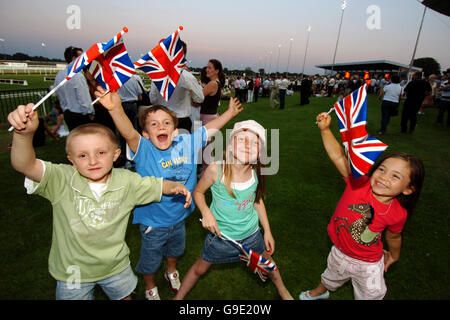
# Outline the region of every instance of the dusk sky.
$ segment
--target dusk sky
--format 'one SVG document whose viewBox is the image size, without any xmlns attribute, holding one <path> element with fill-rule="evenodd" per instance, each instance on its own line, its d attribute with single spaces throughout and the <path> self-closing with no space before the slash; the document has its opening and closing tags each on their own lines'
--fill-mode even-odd
<svg viewBox="0 0 450 320">
<path fill-rule="evenodd" d="M 43 0 L 0 0 L 0 39 L 0 52 L 12 53 L 21 52 L 31 55 L 43 55 L 52 58 L 63 58 L 63 49 L 71 44 L 86 49 L 96 42 L 107 42 L 125 25 L 130 30 L 125 36 L 125 44 L 133 61 L 154 47 L 160 39 L 169 35 L 181 24 L 184 28 L 180 36 L 188 45 L 187 59 L 193 67 L 204 66 L 210 58 L 220 59 L 225 67 L 232 69 L 242 69 L 249 67 L 255 70 L 265 67 L 265 71 L 287 71 L 289 58 L 289 72 L 301 72 L 307 39 L 307 27 L 311 26 L 310 38 L 304 73 L 324 73 L 314 65 L 332 63 L 341 15 L 341 0 L 226 0 L 149 0 L 107 1 L 61 0 L 57 1 Z M 390 60 L 409 65 L 418 32 L 424 6 L 418 0 L 348 0 L 344 13 L 339 45 L 336 56 L 336 63 L 373 60 Z M 442 71 L 450 67 L 450 18 L 427 8 L 416 57 L 433 57 L 440 63 Z M 74 11 L 66 12 L 71 5 L 79 8 L 79 26 L 73 15 Z M 377 15 L 374 11 L 367 12 L 368 6 L 376 6 L 379 10 Z M 367 25 L 368 19 L 376 27 L 370 30 Z"/>
</svg>

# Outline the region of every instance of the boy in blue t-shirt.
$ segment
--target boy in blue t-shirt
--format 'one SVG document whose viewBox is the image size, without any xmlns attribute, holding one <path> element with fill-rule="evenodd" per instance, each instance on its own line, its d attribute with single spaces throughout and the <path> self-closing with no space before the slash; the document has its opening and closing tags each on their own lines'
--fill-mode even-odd
<svg viewBox="0 0 450 320">
<path fill-rule="evenodd" d="M 136 162 L 136 171 L 142 176 L 154 176 L 181 183 L 192 193 L 197 183 L 197 169 L 199 151 L 205 146 L 210 137 L 243 110 L 239 101 L 234 98 L 230 98 L 229 108 L 218 118 L 197 129 L 193 134 L 178 134 L 177 126 L 178 122 L 176 115 L 166 107 L 159 105 L 155 105 L 145 110 L 139 117 L 139 123 L 142 129 L 142 136 L 136 131 L 123 110 L 120 98 L 117 93 L 110 93 L 102 97 L 105 92 L 103 88 L 97 87 L 96 97 L 101 97 L 100 102 L 109 112 L 117 128 L 127 143 L 127 153 L 130 159 Z M 164 274 L 165 278 L 169 281 L 172 291 L 176 293 L 180 286 L 179 274 L 176 268 L 177 258 L 182 255 L 185 249 L 185 231 L 184 220 L 194 209 L 194 203 L 184 209 L 185 202 L 181 196 L 163 196 L 160 202 L 138 207 L 134 211 L 133 223 L 139 223 L 142 237 L 142 242 L 140 258 L 135 269 L 143 275 L 145 283 L 145 299 L 160 300 L 155 281 L 155 275 L 161 264 L 164 255 L 167 259 L 167 268 Z"/>
</svg>

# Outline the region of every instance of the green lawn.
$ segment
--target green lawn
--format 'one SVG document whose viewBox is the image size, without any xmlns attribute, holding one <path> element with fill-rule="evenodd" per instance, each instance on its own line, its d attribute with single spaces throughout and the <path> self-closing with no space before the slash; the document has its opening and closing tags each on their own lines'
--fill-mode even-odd
<svg viewBox="0 0 450 320">
<path fill-rule="evenodd" d="M 44 77 L 50 77 L 54 78 L 56 74 L 46 74 L 48 75 L 40 74 L 30 74 L 32 75 L 24 74 L 13 75 L 11 74 L 0 74 L 0 78 L 5 79 L 10 79 L 27 80 L 28 86 L 24 85 L 6 84 L 0 83 L 0 90 L 21 90 L 30 88 L 35 89 L 41 88 L 48 89 L 52 85 L 54 81 L 44 81 Z"/>
<path fill-rule="evenodd" d="M 267 193 L 265 202 L 276 245 L 274 257 L 286 285 L 296 299 L 300 292 L 316 286 L 324 269 L 331 244 L 326 231 L 326 227 L 345 186 L 339 174 L 326 156 L 314 118 L 319 112 L 328 111 L 335 99 L 329 98 L 312 98 L 310 105 L 299 107 L 299 93 L 287 98 L 286 110 L 268 109 L 268 98 L 260 99 L 258 103 L 244 104 L 244 111 L 225 127 L 231 129 L 234 122 L 249 119 L 257 120 L 267 129 L 280 129 L 280 169 L 276 175 L 268 177 Z M 399 134 L 400 116 L 392 118 L 387 134 L 378 138 L 389 145 L 386 153 L 401 151 L 415 154 L 423 160 L 426 168 L 426 177 L 421 198 L 413 216 L 406 224 L 403 234 L 403 246 L 400 259 L 385 275 L 388 291 L 385 299 L 449 299 L 449 240 L 448 213 L 450 201 L 447 196 L 450 189 L 450 149 L 448 143 L 450 136 L 450 128 L 433 125 L 437 114 L 437 109 L 430 109 L 425 116 L 420 116 L 416 132 L 412 135 Z M 0 299 L 55 299 L 55 282 L 48 273 L 48 257 L 52 235 L 52 219 L 50 203 L 39 197 L 26 195 L 23 185 L 23 176 L 14 171 L 9 162 L 9 153 L 6 149 L 12 135 L 3 130 L 0 134 L 0 171 L 4 181 L 0 193 L 0 222 L 2 227 L 0 253 L 2 257 L 0 287 Z M 275 287 L 269 280 L 265 284 L 242 263 L 214 265 L 188 295 L 187 299 L 279 299 Z M 183 276 L 200 255 L 206 233 L 199 221 L 200 214 L 197 208 L 186 221 L 187 236 L 185 253 L 179 260 L 178 268 Z M 67 162 L 64 153 L 64 142 L 47 139 L 47 145 L 37 149 L 37 157 L 55 162 Z M 380 104 L 373 95 L 368 98 L 368 131 L 377 137 L 380 119 Z M 137 226 L 130 223 L 126 239 L 131 251 L 132 266 L 136 266 L 140 248 L 140 235 Z M 352 285 L 348 283 L 330 296 L 330 300 L 353 299 Z M 156 279 L 162 299 L 171 299 L 172 295 L 160 269 Z M 140 277 L 135 299 L 143 299 L 143 281 Z M 333 115 L 332 131 L 338 136 L 337 118 Z M 104 294 L 98 289 L 97 299 L 107 299 Z M 222 101 L 221 111 L 225 110 L 227 103 Z"/>
</svg>

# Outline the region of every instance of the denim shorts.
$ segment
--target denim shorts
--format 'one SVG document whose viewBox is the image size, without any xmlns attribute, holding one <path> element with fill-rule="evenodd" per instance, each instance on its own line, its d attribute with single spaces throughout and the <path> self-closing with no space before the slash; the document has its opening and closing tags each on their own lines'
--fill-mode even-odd
<svg viewBox="0 0 450 320">
<path fill-rule="evenodd" d="M 94 300 L 94 287 L 98 284 L 106 294 L 110 300 L 120 300 L 130 295 L 135 289 L 138 281 L 130 266 L 128 266 L 125 270 L 115 275 L 105 279 L 94 282 L 76 283 L 74 284 L 61 281 L 57 281 L 56 294 L 56 300 Z"/>
<path fill-rule="evenodd" d="M 240 247 L 228 240 L 219 237 L 215 234 L 208 232 L 202 251 L 202 258 L 206 261 L 212 263 L 228 263 L 240 261 L 239 256 L 241 253 Z M 250 249 L 259 254 L 263 253 L 265 249 L 265 244 L 259 229 L 257 231 L 245 239 L 237 241 L 238 242 L 247 248 Z"/>
<path fill-rule="evenodd" d="M 140 257 L 136 267 L 136 271 L 142 274 L 153 274 L 158 270 L 162 262 L 163 256 L 173 258 L 181 256 L 184 252 L 185 248 L 185 226 L 184 221 L 182 221 L 170 227 L 150 227 L 142 224 L 139 226 L 142 238 Z"/>
</svg>

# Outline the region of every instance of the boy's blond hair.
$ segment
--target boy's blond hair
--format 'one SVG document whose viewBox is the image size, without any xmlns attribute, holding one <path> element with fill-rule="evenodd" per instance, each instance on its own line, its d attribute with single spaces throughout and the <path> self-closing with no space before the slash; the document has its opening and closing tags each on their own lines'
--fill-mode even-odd
<svg viewBox="0 0 450 320">
<path fill-rule="evenodd" d="M 146 121 L 149 114 L 161 110 L 167 113 L 172 119 L 174 124 L 174 128 L 177 128 L 178 124 L 178 119 L 175 113 L 168 108 L 162 105 L 156 104 L 141 110 L 139 113 L 138 118 L 139 125 L 142 130 L 145 130 Z"/>
<path fill-rule="evenodd" d="M 118 148 L 118 140 L 115 134 L 107 127 L 101 124 L 97 123 L 87 123 L 89 124 L 84 124 L 77 127 L 71 131 L 67 137 L 66 142 L 66 153 L 69 154 L 69 148 L 70 144 L 74 137 L 83 135 L 96 134 L 102 135 L 106 138 L 112 143 L 114 147 Z"/>
</svg>

